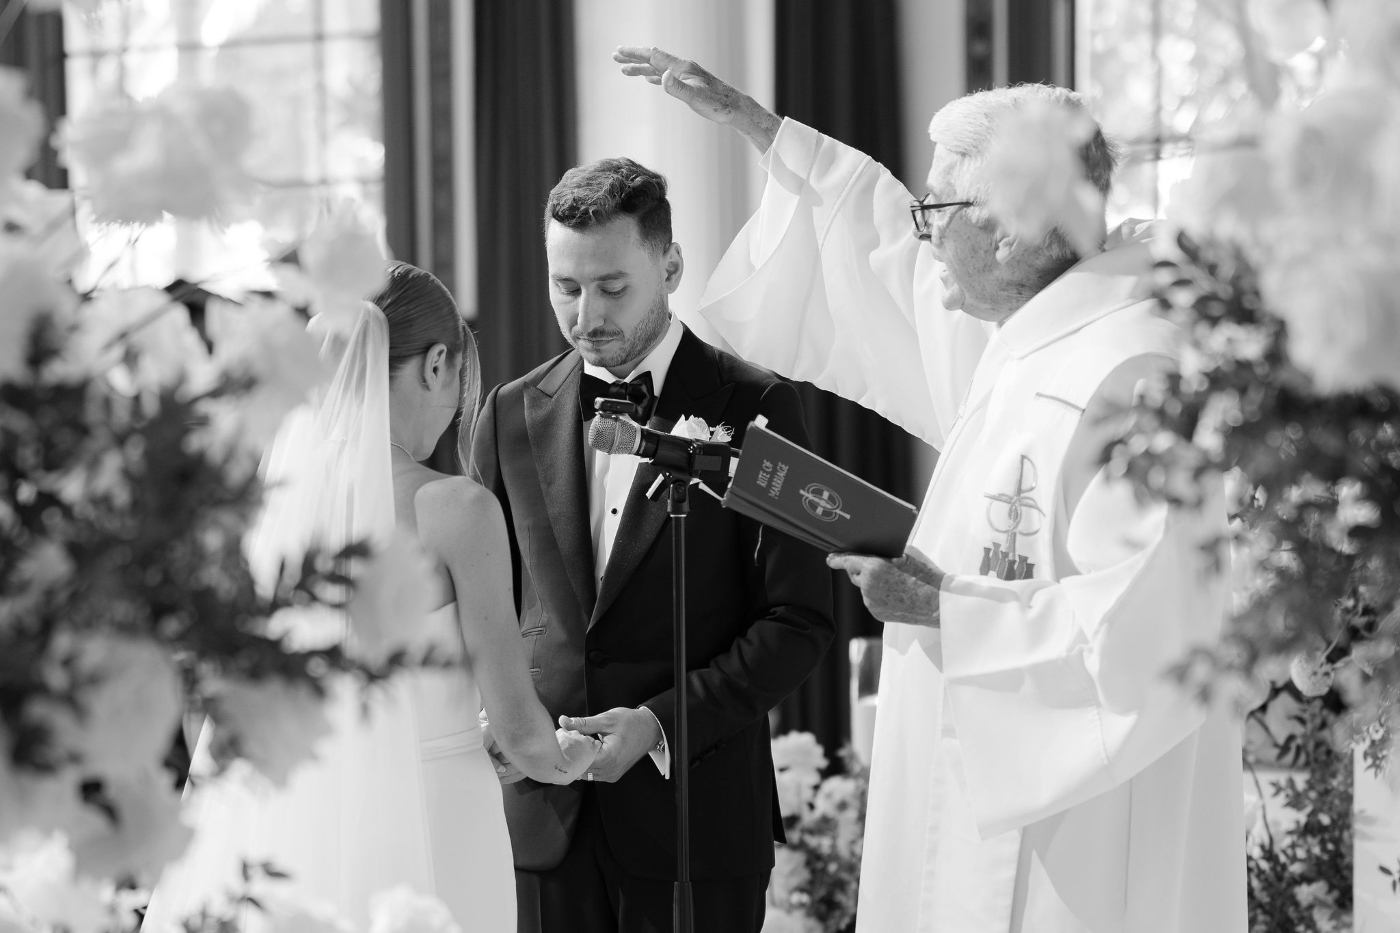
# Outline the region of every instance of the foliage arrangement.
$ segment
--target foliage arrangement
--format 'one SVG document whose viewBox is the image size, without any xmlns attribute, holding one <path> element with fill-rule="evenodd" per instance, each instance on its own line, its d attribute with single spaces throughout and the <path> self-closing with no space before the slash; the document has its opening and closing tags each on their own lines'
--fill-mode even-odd
<svg viewBox="0 0 1400 933">
<path fill-rule="evenodd" d="M 774 738 L 772 745 L 778 793 L 788 843 L 775 849 L 776 863 L 770 881 L 764 933 L 842 933 L 854 927 L 868 788 L 868 772 L 848 746 L 841 754 L 846 773 L 820 777 L 829 762 L 812 733 L 794 732 Z"/>
<path fill-rule="evenodd" d="M 412 625 L 413 610 L 425 592 L 417 555 L 393 545 L 373 551 L 362 541 L 329 554 L 313 546 L 270 568 L 250 565 L 250 546 L 265 498 L 258 461 L 286 414 L 310 401 L 330 372 L 306 326 L 310 312 L 324 316 L 323 334 L 342 334 L 361 298 L 381 281 L 386 262 L 374 234 L 351 209 L 332 210 L 291 262 L 268 259 L 287 295 L 255 291 L 230 300 L 183 280 L 160 287 L 109 287 L 104 269 L 89 270 L 76 213 L 138 231 L 167 217 L 207 222 L 248 204 L 255 188 L 240 168 L 251 135 L 248 103 L 234 90 L 180 86 L 148 101 L 107 103 L 65 124 L 59 134 L 71 168 L 87 181 L 82 193 L 49 190 L 21 177 L 48 128 L 17 74 L 0 68 L 0 929 L 10 933 L 95 933 L 136 928 L 142 892 L 191 842 L 180 812 L 179 774 L 162 769 L 188 713 L 205 722 L 215 763 L 281 786 L 330 730 L 325 698 L 342 683 L 374 684 L 406 667 L 441 663 L 429 638 Z M 230 929 L 227 916 L 208 914 L 191 929 Z"/>
<path fill-rule="evenodd" d="M 1349 719 L 1337 698 L 1304 697 L 1291 682 L 1274 687 L 1270 701 L 1251 714 L 1250 725 L 1264 741 L 1246 749 L 1248 896 L 1251 933 L 1294 931 L 1302 933 L 1343 933 L 1352 929 L 1353 893 L 1353 757 L 1348 750 L 1340 750 L 1331 737 L 1338 723 Z"/>
</svg>

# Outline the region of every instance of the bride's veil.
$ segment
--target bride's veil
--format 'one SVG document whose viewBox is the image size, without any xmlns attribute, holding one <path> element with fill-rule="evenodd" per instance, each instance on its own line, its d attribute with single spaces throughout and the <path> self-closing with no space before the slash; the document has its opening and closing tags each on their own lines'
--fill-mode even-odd
<svg viewBox="0 0 1400 933">
<path fill-rule="evenodd" d="M 284 561 L 299 562 L 308 547 L 314 545 L 332 553 L 358 540 L 383 544 L 394 530 L 395 516 L 389 433 L 389 324 L 383 312 L 371 302 L 363 302 L 349 338 L 327 326 L 324 315 L 312 319 L 308 329 L 322 339 L 322 360 L 335 368 L 334 377 L 314 402 L 293 411 L 283 423 L 265 460 L 264 481 L 268 493 L 265 507 L 249 538 L 248 557 L 254 577 L 263 588 L 274 587 Z"/>
<path fill-rule="evenodd" d="M 376 892 L 404 883 L 423 894 L 434 890 L 416 716 L 403 675 L 376 691 L 368 711 L 356 683 L 335 684 L 325 704 L 334 732 L 318 746 L 316 761 L 301 765 L 284 789 L 233 775 L 195 786 L 189 805 L 197 835 L 187 854 L 167 868 L 154 892 L 143 929 L 156 933 L 180 931 L 182 919 L 237 887 L 241 860 L 269 861 L 293 875 L 287 886 L 298 897 L 326 903 L 358 929 L 368 929 L 367 900 Z M 308 328 L 323 339 L 322 359 L 335 367 L 334 377 L 318 397 L 286 418 L 263 464 L 267 492 L 264 508 L 247 541 L 250 568 L 261 588 L 275 587 L 285 561 L 294 575 L 309 544 L 333 552 L 354 541 L 386 542 L 396 526 L 389 435 L 389 325 L 382 310 L 365 301 L 348 339 L 315 317 Z M 282 635 L 305 646 L 345 637 L 343 622 L 329 633 L 309 616 Z M 196 768 L 207 762 L 210 731 L 206 723 L 195 752 Z M 243 930 L 260 930 L 267 924 L 257 913 L 244 911 Z"/>
</svg>

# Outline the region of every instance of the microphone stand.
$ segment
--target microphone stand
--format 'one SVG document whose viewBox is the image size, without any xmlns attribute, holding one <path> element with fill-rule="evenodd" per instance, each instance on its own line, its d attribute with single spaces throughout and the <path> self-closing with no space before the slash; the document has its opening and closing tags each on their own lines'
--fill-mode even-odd
<svg viewBox="0 0 1400 933">
<path fill-rule="evenodd" d="M 673 558 L 672 562 L 674 673 L 677 694 L 676 745 L 673 766 L 676 778 L 677 816 L 677 878 L 673 892 L 673 928 L 676 933 L 694 933 L 693 899 L 690 872 L 689 756 L 688 717 L 686 697 L 687 670 L 686 649 L 686 596 L 685 589 L 686 545 L 685 522 L 689 512 L 689 496 L 690 476 L 668 472 L 667 504 L 672 534 Z"/>
<path fill-rule="evenodd" d="M 677 878 L 673 891 L 673 933 L 694 933 L 694 922 L 690 856 L 690 820 L 689 809 L 690 767 L 687 700 L 686 613 L 685 569 L 686 565 L 686 544 L 685 521 L 689 513 L 689 490 L 691 483 L 705 475 L 728 476 L 732 452 L 727 444 L 692 440 L 684 450 L 672 449 L 652 459 L 662 470 L 672 537 L 673 671 L 677 701 L 677 708 L 672 763 L 676 784 Z M 638 409 L 629 400 L 595 399 L 598 417 L 620 418 L 634 414 Z"/>
</svg>

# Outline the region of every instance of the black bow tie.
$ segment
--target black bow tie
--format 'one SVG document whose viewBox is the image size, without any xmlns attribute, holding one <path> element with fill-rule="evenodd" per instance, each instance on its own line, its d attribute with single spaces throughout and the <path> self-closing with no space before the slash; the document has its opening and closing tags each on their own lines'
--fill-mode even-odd
<svg viewBox="0 0 1400 933">
<path fill-rule="evenodd" d="M 586 373 L 581 378 L 579 399 L 583 421 L 591 420 L 596 413 L 596 402 L 597 398 L 626 400 L 635 404 L 638 410 L 633 419 L 642 424 L 647 423 L 655 407 L 656 398 L 654 393 L 651 372 L 647 371 L 630 380 L 609 382 Z"/>
</svg>

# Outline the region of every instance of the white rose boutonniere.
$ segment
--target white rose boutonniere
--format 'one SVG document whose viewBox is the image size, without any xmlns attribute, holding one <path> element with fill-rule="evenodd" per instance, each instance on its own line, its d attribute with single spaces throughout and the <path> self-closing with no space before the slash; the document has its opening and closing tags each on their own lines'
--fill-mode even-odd
<svg viewBox="0 0 1400 933">
<path fill-rule="evenodd" d="M 672 435 L 708 442 L 728 443 L 732 440 L 733 432 L 731 428 L 723 424 L 710 428 L 704 419 L 693 416 L 682 416 L 671 431 Z"/>
<path fill-rule="evenodd" d="M 711 428 L 703 418 L 682 415 L 671 430 L 670 435 L 703 442 L 730 443 L 733 437 L 733 430 L 728 425 L 720 424 Z M 718 500 L 722 500 L 722 496 L 698 479 L 691 479 L 691 485 L 698 485 L 700 489 Z M 663 477 L 658 477 L 647 492 L 648 498 L 654 497 L 663 481 Z"/>
</svg>

